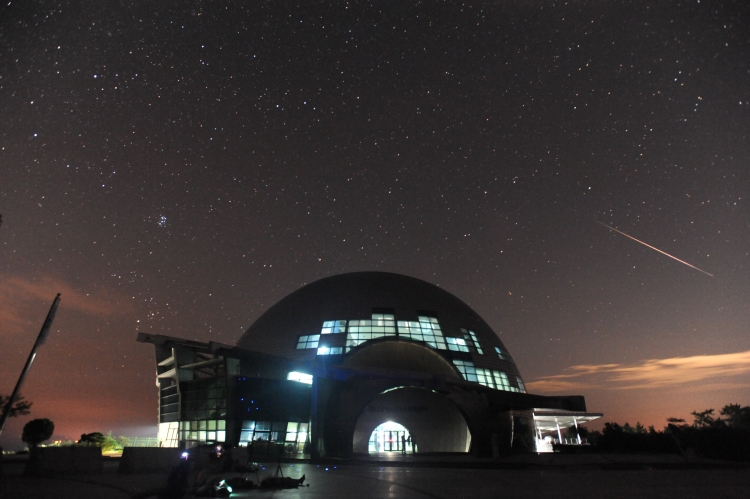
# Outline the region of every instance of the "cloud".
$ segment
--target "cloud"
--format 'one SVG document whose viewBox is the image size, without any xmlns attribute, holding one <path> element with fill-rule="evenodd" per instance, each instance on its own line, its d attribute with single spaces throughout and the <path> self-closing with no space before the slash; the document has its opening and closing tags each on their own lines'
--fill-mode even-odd
<svg viewBox="0 0 750 499">
<path fill-rule="evenodd" d="M 87 293 L 74 288 L 64 281 L 56 279 L 27 279 L 15 276 L 0 276 L 0 322 L 3 326 L 3 334 L 16 333 L 28 330 L 29 326 L 39 326 L 43 321 L 47 311 L 57 293 L 61 293 L 60 311 L 75 311 L 100 317 L 106 317 L 120 314 L 131 310 L 132 304 L 124 298 L 106 290 L 98 289 L 94 292 Z"/>
<path fill-rule="evenodd" d="M 716 390 L 718 386 L 727 387 L 747 384 L 735 380 L 720 383 L 716 378 L 727 378 L 750 374 L 750 351 L 724 354 L 666 358 L 667 359 L 651 359 L 632 364 L 577 365 L 566 369 L 563 374 L 540 378 L 527 384 L 532 391 L 543 392 L 558 392 L 596 388 L 621 389 L 676 388 L 693 391 L 697 389 L 708 390 Z"/>
</svg>

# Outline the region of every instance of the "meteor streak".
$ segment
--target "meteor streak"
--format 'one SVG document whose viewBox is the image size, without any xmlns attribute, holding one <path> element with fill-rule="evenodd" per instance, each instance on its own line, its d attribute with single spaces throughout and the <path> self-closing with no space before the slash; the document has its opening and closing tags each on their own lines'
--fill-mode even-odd
<svg viewBox="0 0 750 499">
<path fill-rule="evenodd" d="M 633 237 L 615 228 L 593 219 L 591 219 L 595 222 L 614 231 L 639 243 L 662 254 L 703 273 L 709 276 L 713 277 L 713 275 L 672 255 L 665 252 L 640 240 Z"/>
</svg>

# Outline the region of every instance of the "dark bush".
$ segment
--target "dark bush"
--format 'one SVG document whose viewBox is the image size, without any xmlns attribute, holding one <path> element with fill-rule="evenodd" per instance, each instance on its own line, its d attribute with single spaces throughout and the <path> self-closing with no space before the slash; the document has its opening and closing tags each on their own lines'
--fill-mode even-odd
<svg viewBox="0 0 750 499">
<path fill-rule="evenodd" d="M 55 427 L 53 422 L 48 419 L 44 418 L 29 421 L 23 428 L 22 437 L 22 441 L 26 443 L 31 447 L 36 447 L 42 442 L 51 438 Z"/>
</svg>

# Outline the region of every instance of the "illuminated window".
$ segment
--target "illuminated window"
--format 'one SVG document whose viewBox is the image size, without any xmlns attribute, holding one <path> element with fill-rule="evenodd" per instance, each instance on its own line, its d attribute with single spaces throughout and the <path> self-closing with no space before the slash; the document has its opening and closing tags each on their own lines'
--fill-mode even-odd
<svg viewBox="0 0 750 499">
<path fill-rule="evenodd" d="M 418 322 L 408 321 L 398 321 L 398 331 L 399 337 L 411 339 L 417 341 L 425 342 L 429 346 L 433 348 L 447 350 L 445 339 L 437 319 L 433 317 L 419 316 Z"/>
<path fill-rule="evenodd" d="M 320 334 L 316 334 L 312 335 L 304 335 L 300 337 L 296 346 L 296 349 L 317 349 L 320 337 Z"/>
<path fill-rule="evenodd" d="M 473 362 L 456 359 L 454 359 L 453 362 L 456 367 L 464 378 L 466 380 L 472 382 L 478 382 L 476 370 Z"/>
<path fill-rule="evenodd" d="M 525 393 L 525 388 L 521 379 L 517 376 L 518 388 L 511 386 L 507 374 L 500 371 L 481 368 L 476 368 L 473 362 L 456 359 L 452 361 L 465 380 L 478 383 L 491 388 L 499 390 L 515 392 L 521 392 Z"/>
<path fill-rule="evenodd" d="M 493 371 L 493 376 L 496 388 L 500 390 L 510 391 L 511 387 L 506 373 L 497 371 Z"/>
<path fill-rule="evenodd" d="M 226 439 L 226 420 L 195 420 L 193 421 L 181 421 L 179 426 L 180 440 L 185 441 L 189 447 L 201 443 L 209 443 L 224 442 Z"/>
<path fill-rule="evenodd" d="M 493 379 L 492 371 L 488 369 L 478 368 L 475 369 L 477 378 L 477 382 L 483 385 L 491 388 L 495 388 L 495 385 Z"/>
<path fill-rule="evenodd" d="M 496 346 L 495 349 L 496 352 L 501 360 L 508 360 L 508 358 L 507 354 L 503 350 Z"/>
<path fill-rule="evenodd" d="M 393 314 L 372 314 L 371 319 L 367 320 L 349 320 L 346 344 L 346 351 L 348 352 L 353 348 L 367 341 L 383 337 L 396 336 L 396 326 Z"/>
<path fill-rule="evenodd" d="M 473 331 L 465 329 L 460 329 L 464 333 L 464 337 L 468 345 L 472 347 L 476 350 L 478 354 L 483 355 L 483 351 L 476 335 Z"/>
<path fill-rule="evenodd" d="M 517 383 L 520 391 L 524 393 L 526 393 L 525 387 L 523 382 L 520 377 L 516 377 Z"/>
<path fill-rule="evenodd" d="M 346 320 L 338 320 L 334 321 L 325 321 L 321 330 L 321 334 L 331 334 L 344 333 L 346 330 Z"/>
<path fill-rule="evenodd" d="M 238 446 L 245 447 L 251 444 L 263 446 L 264 443 L 275 442 L 284 443 L 284 453 L 299 453 L 303 452 L 309 431 L 309 423 L 295 422 L 250 421 L 246 420 L 242 422 L 241 432 Z"/>
<path fill-rule="evenodd" d="M 288 443 L 303 444 L 306 442 L 307 438 L 309 423 L 305 423 L 289 422 L 287 426 L 286 435 L 285 441 Z"/>
<path fill-rule="evenodd" d="M 322 346 L 317 348 L 317 355 L 339 355 L 343 353 L 343 347 L 334 347 Z"/>
<path fill-rule="evenodd" d="M 313 376 L 309 374 L 298 372 L 288 372 L 287 380 L 295 381 L 307 384 L 312 384 L 313 380 Z"/>
<path fill-rule="evenodd" d="M 460 338 L 446 337 L 445 340 L 447 344 L 449 350 L 453 351 L 464 352 L 469 352 L 469 350 L 465 340 Z"/>
</svg>

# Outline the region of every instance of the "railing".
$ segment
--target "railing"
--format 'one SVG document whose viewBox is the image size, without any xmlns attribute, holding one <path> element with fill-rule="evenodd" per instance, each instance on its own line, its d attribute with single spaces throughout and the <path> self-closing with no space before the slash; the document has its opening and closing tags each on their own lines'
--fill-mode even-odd
<svg viewBox="0 0 750 499">
<path fill-rule="evenodd" d="M 577 438 L 573 437 L 575 438 L 563 438 L 562 441 L 553 438 L 552 443 L 556 444 L 569 445 L 588 445 L 588 442 L 586 438 L 581 438 L 580 443 Z"/>
<path fill-rule="evenodd" d="M 159 447 L 159 441 L 157 437 L 121 437 L 122 441 L 123 447 Z"/>
</svg>

